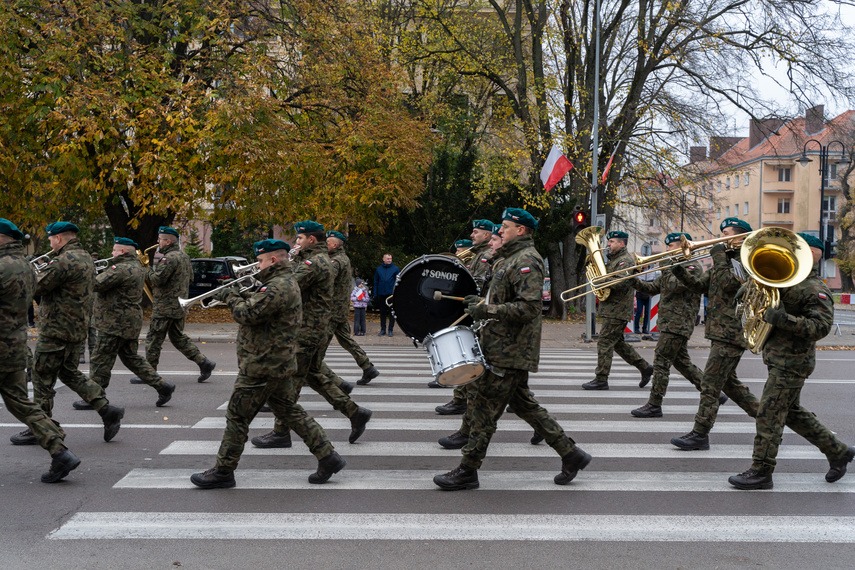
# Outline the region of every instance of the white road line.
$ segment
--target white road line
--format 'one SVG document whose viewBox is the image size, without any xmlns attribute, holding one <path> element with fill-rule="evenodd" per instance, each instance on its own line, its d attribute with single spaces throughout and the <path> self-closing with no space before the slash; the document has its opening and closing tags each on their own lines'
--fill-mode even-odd
<svg viewBox="0 0 855 570">
<path fill-rule="evenodd" d="M 565 515 L 459 514 L 331 513 L 327 514 L 269 513 L 212 513 L 78 512 L 59 528 L 47 535 L 48 539 L 72 540 L 77 539 L 239 539 L 334 540 L 448 540 L 484 541 L 509 540 L 522 541 L 669 542 L 770 542 L 855 543 L 855 517 L 829 516 L 757 516 Z"/>
<path fill-rule="evenodd" d="M 550 403 L 543 406 L 551 413 L 598 414 L 629 414 L 628 405 L 590 404 L 556 404 Z M 361 406 L 369 408 L 373 411 L 396 412 L 430 412 L 435 414 L 436 403 L 424 402 L 393 402 L 363 401 L 359 394 L 353 393 L 354 401 Z M 330 404 L 325 401 L 306 401 L 301 400 L 300 404 L 306 411 L 315 412 L 328 412 L 333 410 Z M 667 405 L 666 412 L 670 415 L 695 415 L 697 411 L 697 405 Z M 744 411 L 737 407 L 724 405 L 719 410 L 717 415 L 745 415 Z M 226 404 L 219 406 L 217 410 L 226 410 Z"/>
<path fill-rule="evenodd" d="M 193 427 L 192 425 L 162 424 L 132 424 L 121 422 L 121 429 L 189 429 Z M 62 423 L 62 429 L 93 428 L 104 429 L 104 423 L 90 424 L 84 424 Z M 18 423 L 0 423 L 0 428 L 15 428 L 24 427 L 24 424 Z"/>
<path fill-rule="evenodd" d="M 559 398 L 588 400 L 593 399 L 627 399 L 636 401 L 638 405 L 630 407 L 627 412 L 634 407 L 638 407 L 647 402 L 649 391 L 637 389 L 633 391 L 584 391 L 572 386 L 566 386 L 562 389 L 555 390 L 545 389 L 537 389 L 534 396 L 539 400 L 543 398 Z M 361 386 L 350 395 L 354 398 L 387 396 L 398 397 L 429 398 L 434 397 L 443 400 L 437 404 L 445 404 L 451 396 L 449 391 L 432 388 L 427 388 L 424 384 L 417 388 L 390 388 L 380 385 L 363 388 Z M 670 386 L 663 405 L 663 410 L 667 413 L 669 401 L 678 400 L 691 400 L 698 402 L 700 393 L 686 381 L 676 380 L 674 384 Z M 321 398 L 310 388 L 303 388 L 301 395 L 301 403 L 306 397 Z"/>
</svg>

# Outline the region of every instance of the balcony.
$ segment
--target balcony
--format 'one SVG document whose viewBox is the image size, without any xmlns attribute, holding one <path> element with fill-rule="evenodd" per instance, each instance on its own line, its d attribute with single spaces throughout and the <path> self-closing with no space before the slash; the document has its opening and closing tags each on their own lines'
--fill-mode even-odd
<svg viewBox="0 0 855 570">
<path fill-rule="evenodd" d="M 646 233 L 649 236 L 653 236 L 660 235 L 662 232 L 662 227 L 658 225 L 654 225 L 652 226 L 648 226 Z"/>
</svg>

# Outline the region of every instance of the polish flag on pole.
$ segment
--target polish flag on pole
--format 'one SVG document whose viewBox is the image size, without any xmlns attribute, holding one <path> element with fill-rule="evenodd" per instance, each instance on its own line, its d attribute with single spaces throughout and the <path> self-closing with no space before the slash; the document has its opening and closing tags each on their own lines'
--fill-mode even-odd
<svg viewBox="0 0 855 570">
<path fill-rule="evenodd" d="M 573 167 L 569 160 L 563 154 L 557 145 L 554 144 L 546 160 L 541 172 L 541 178 L 546 192 L 550 191 Z"/>
<path fill-rule="evenodd" d="M 602 183 L 605 184 L 608 174 L 613 162 L 617 150 L 617 146 L 611 156 L 603 172 L 602 177 Z"/>
</svg>

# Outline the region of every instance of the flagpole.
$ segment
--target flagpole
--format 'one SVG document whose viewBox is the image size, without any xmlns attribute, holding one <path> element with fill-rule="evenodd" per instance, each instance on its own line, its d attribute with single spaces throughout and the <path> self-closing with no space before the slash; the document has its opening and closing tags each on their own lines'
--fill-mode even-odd
<svg viewBox="0 0 855 570">
<path fill-rule="evenodd" d="M 596 0 L 595 7 L 595 62 L 593 96 L 594 97 L 593 114 L 592 141 L 592 177 L 591 200 L 591 221 L 595 224 L 597 219 L 598 169 L 598 157 L 599 103 L 600 57 L 600 0 Z M 593 292 L 589 290 L 586 296 L 586 326 L 585 337 L 587 342 L 591 342 L 595 333 L 595 323 L 593 315 L 595 304 Z"/>
</svg>

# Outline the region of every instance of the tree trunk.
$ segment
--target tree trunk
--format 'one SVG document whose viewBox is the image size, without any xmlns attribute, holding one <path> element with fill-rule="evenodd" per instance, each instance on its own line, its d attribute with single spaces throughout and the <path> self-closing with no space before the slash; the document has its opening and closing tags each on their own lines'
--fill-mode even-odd
<svg viewBox="0 0 855 570">
<path fill-rule="evenodd" d="M 166 215 L 139 214 L 140 209 L 125 195 L 119 194 L 114 194 L 112 199 L 105 200 L 104 208 L 114 234 L 119 237 L 126 237 L 135 241 L 142 250 L 156 244 L 159 227 L 172 224 L 175 216 L 174 211 Z M 136 228 L 131 226 L 131 221 L 136 218 L 139 223 Z M 153 258 L 153 252 L 150 252 L 150 262 Z"/>
</svg>

